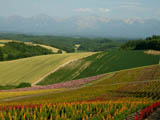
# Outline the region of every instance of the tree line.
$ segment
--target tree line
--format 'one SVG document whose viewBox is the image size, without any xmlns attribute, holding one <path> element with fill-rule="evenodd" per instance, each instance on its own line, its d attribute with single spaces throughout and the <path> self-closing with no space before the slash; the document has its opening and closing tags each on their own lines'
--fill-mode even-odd
<svg viewBox="0 0 160 120">
<path fill-rule="evenodd" d="M 4 44 L 6 45 L 2 47 L 0 47 L 0 61 L 12 60 L 16 59 L 29 57 L 41 55 L 53 54 L 53 52 L 51 50 L 37 46 L 27 45 L 21 42 L 9 42 Z"/>
<path fill-rule="evenodd" d="M 123 41 L 115 40 L 108 38 L 94 38 L 76 37 L 72 37 L 54 36 L 34 35 L 16 34 L 7 34 L 2 33 L 4 34 L 0 34 L 0 39 L 15 40 L 17 40 L 25 42 L 32 42 L 34 43 L 48 45 L 65 51 L 69 53 L 75 52 L 75 45 L 78 44 L 81 46 L 78 49 L 78 51 L 88 51 L 92 52 L 97 51 L 105 51 L 109 49 L 121 48 L 119 47 L 125 42 Z"/>
<path fill-rule="evenodd" d="M 127 50 L 125 49 L 130 50 L 150 50 L 148 49 L 156 50 L 160 50 L 160 36 L 154 35 L 152 37 L 148 37 L 144 40 L 133 40 L 129 41 L 121 46 L 121 49 L 124 49 Z"/>
</svg>

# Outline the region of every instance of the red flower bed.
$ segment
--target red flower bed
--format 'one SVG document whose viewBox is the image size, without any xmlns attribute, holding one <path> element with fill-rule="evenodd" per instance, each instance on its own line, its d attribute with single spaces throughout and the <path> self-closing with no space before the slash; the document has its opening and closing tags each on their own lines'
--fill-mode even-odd
<svg viewBox="0 0 160 120">
<path fill-rule="evenodd" d="M 160 107 L 160 102 L 155 102 L 157 103 L 154 103 L 141 111 L 139 115 L 137 115 L 135 120 L 142 120 L 147 117 L 159 107 Z"/>
</svg>

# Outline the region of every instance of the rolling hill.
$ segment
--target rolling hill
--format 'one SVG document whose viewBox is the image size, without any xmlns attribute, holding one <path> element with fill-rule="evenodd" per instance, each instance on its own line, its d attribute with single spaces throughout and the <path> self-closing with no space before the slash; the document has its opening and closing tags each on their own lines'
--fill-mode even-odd
<svg viewBox="0 0 160 120">
<path fill-rule="evenodd" d="M 153 55 L 144 53 L 144 51 L 110 51 L 106 52 L 98 53 L 97 54 L 90 56 L 86 58 L 82 59 L 79 60 L 66 65 L 55 72 L 51 74 L 39 83 L 37 84 L 42 85 L 44 85 L 56 83 L 60 82 L 65 81 L 73 80 L 83 78 L 97 75 L 107 73 L 128 69 L 132 68 L 145 66 L 158 64 L 160 59 L 160 56 Z"/>
<path fill-rule="evenodd" d="M 39 44 L 35 44 L 31 42 L 25 42 L 23 43 L 35 46 L 38 46 L 48 49 L 52 50 L 52 52 L 57 53 L 60 49 L 54 47 L 48 46 L 50 45 Z M 66 53 L 66 51 L 62 50 L 62 53 Z"/>
<path fill-rule="evenodd" d="M 23 42 L 28 45 L 38 46 L 48 49 L 53 51 L 51 52 L 57 53 L 59 49 L 54 47 L 48 46 L 50 45 L 39 44 L 35 44 L 31 42 Z M 21 41 L 13 40 L 0 40 L 0 46 L 3 47 L 5 43 L 12 42 L 19 42 Z M 62 50 L 62 53 L 66 53 L 66 51 Z"/>
<path fill-rule="evenodd" d="M 136 68 L 128 70 L 110 73 L 105 75 L 101 78 L 97 80 L 83 86 L 76 88 L 66 90 L 56 93 L 49 94 L 38 96 L 29 96 L 18 100 L 17 98 L 16 101 L 12 100 L 8 103 L 15 104 L 13 103 L 17 104 L 17 102 L 20 104 L 31 104 L 29 103 L 35 104 L 58 103 L 84 101 L 92 102 L 105 101 L 121 101 L 125 102 L 130 101 L 130 102 L 137 101 L 145 101 L 158 100 L 160 97 L 158 93 L 159 93 L 160 89 L 159 85 L 160 81 L 159 82 L 160 76 L 160 66 L 158 65 L 152 65 L 154 66 L 149 66 L 140 68 Z"/>
<path fill-rule="evenodd" d="M 43 113 L 43 117 L 52 119 L 52 115 L 57 118 L 71 119 L 89 119 L 87 118 L 98 120 L 107 118 L 105 119 L 112 120 L 110 119 L 118 120 L 122 120 L 126 119 L 131 120 L 135 120 L 137 115 L 139 115 L 137 112 L 141 110 L 141 115 L 144 110 L 153 106 L 156 108 L 158 106 L 155 102 L 160 99 L 159 91 L 160 93 L 160 65 L 157 64 L 159 60 L 159 56 L 144 54 L 144 51 L 128 51 L 122 54 L 118 57 L 122 65 L 126 65 L 125 68 L 120 68 L 121 70 L 119 71 L 107 73 L 102 76 L 96 80 L 89 83 L 82 84 L 81 86 L 76 86 L 75 82 L 71 82 L 72 85 L 69 87 L 63 87 L 63 85 L 58 89 L 49 89 L 48 91 L 48 86 L 46 86 L 46 89 L 41 90 L 37 90 L 23 91 L 22 89 L 15 91 L 0 91 L 0 111 L 6 111 L 1 113 L 1 118 L 8 118 L 8 114 L 17 112 L 18 113 L 24 113 L 22 114 L 16 114 L 11 115 L 20 118 L 25 118 L 26 116 L 31 118 L 34 116 L 38 118 L 42 118 L 41 114 Z M 104 53 L 99 53 L 80 60 L 90 59 L 95 57 L 103 60 L 104 61 L 103 57 Z M 130 57 L 125 57 L 127 62 L 136 57 L 138 55 L 137 60 L 142 64 L 137 64 L 136 59 L 133 60 L 128 64 L 127 65 L 122 62 L 123 61 L 122 56 L 128 56 Z M 156 65 L 145 66 L 136 68 L 134 67 L 131 69 L 126 69 L 126 66 L 129 65 L 128 67 L 139 65 L 146 65 L 153 64 Z M 116 62 L 111 59 L 109 63 Z M 153 112 L 152 108 L 149 113 Z M 145 62 L 141 57 L 145 58 Z M 84 79 L 88 80 L 91 78 L 86 78 Z M 44 110 L 50 111 L 48 112 L 42 111 Z M 73 61 L 69 64 L 75 63 Z M 148 115 L 147 116 L 143 116 L 145 119 Z M 56 113 L 53 111 L 59 111 Z M 66 53 L 62 55 L 67 55 Z M 27 116 L 22 115 L 24 114 Z M 128 55 L 131 54 L 131 56 Z"/>
<path fill-rule="evenodd" d="M 72 54 L 62 54 L 48 55 L 32 57 L 23 59 L 15 60 L 10 61 L 0 62 L 0 74 L 1 72 L 0 79 L 0 84 L 3 85 L 16 85 L 22 82 L 34 83 L 43 77 L 47 74 L 55 70 L 59 67 L 75 60 L 94 54 L 95 53 L 74 53 Z"/>
</svg>

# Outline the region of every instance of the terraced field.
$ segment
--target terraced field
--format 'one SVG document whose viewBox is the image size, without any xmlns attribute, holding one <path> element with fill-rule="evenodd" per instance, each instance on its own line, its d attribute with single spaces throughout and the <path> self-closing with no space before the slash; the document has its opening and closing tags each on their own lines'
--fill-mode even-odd
<svg viewBox="0 0 160 120">
<path fill-rule="evenodd" d="M 160 92 L 160 79 L 160 68 L 159 64 L 154 66 L 146 67 L 134 69 L 130 70 L 107 74 L 103 77 L 96 81 L 92 82 L 92 83 L 76 89 L 70 89 L 69 91 L 65 91 L 60 93 L 56 93 L 48 95 L 49 94 L 37 97 L 31 97 L 15 101 L 15 105 L 18 101 L 19 105 L 20 103 L 25 104 L 33 104 L 54 103 L 69 102 L 86 101 L 90 102 L 99 101 L 110 101 L 121 100 L 125 102 L 125 100 L 130 101 L 147 101 L 158 100 L 160 97 L 158 93 Z M 14 103 L 13 101 L 9 103 Z"/>
<path fill-rule="evenodd" d="M 55 70 L 64 65 L 68 64 L 68 63 L 81 58 L 91 55 L 95 53 L 78 53 L 74 54 L 60 54 L 50 55 L 40 56 L 28 58 L 16 60 L 10 61 L 0 62 L 0 74 L 1 72 L 0 79 L 0 85 L 16 85 L 22 82 L 25 82 L 34 83 L 42 78 L 51 72 L 55 71 Z"/>
<path fill-rule="evenodd" d="M 111 52 L 107 52 L 99 53 L 94 55 L 71 63 L 61 68 L 57 71 L 52 74 L 51 74 L 39 83 L 38 84 L 40 85 L 44 85 L 56 83 L 64 81 L 66 81 L 78 79 L 101 74 L 108 73 L 116 71 L 128 69 L 132 68 L 158 64 L 160 59 L 160 56 L 156 55 L 145 54 L 144 51 L 109 51 Z"/>
<path fill-rule="evenodd" d="M 123 120 L 126 118 L 127 120 L 142 120 L 150 114 L 147 112 L 152 112 L 154 108 L 160 105 L 159 102 L 155 103 L 156 100 L 157 102 L 160 98 L 159 91 L 160 93 L 160 65 L 153 65 L 151 66 L 138 68 L 116 72 L 110 73 L 103 76 L 99 79 L 83 86 L 77 88 L 65 90 L 60 92 L 54 92 L 50 94 L 46 93 L 37 96 L 37 95 L 30 96 L 18 99 L 12 99 L 13 96 L 10 93 L 11 101 L 0 101 L 0 110 L 4 111 L 6 112 L 1 112 L 1 118 L 6 118 L 8 119 L 12 117 L 22 119 L 28 118 L 35 119 L 49 119 L 53 120 L 53 118 L 60 119 L 71 119 L 75 120 L 82 119 L 93 119 L 97 120 L 97 119 L 101 120 L 105 119 L 110 120 Z M 142 110 L 140 115 L 134 112 L 140 111 L 138 110 Z M 23 93 L 22 91 L 18 94 Z M 73 113 L 72 115 L 69 113 Z"/>
<path fill-rule="evenodd" d="M 47 93 L 47 94 L 60 91 L 64 90 L 66 89 L 47 89 L 43 90 L 37 90 L 23 91 L 0 91 L 0 101 L 6 99 L 4 100 L 11 98 L 18 97 L 22 96 L 21 97 L 23 96 L 34 95 Z"/>
</svg>

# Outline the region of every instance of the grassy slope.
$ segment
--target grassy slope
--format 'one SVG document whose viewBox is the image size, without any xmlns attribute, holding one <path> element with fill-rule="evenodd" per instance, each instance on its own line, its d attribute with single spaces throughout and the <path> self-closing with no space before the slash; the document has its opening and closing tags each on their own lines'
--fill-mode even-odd
<svg viewBox="0 0 160 120">
<path fill-rule="evenodd" d="M 160 97 L 159 93 L 160 91 L 160 81 L 144 83 L 142 81 L 149 81 L 153 80 L 158 79 L 160 78 L 160 66 L 156 65 L 152 66 L 134 69 L 130 70 L 122 71 L 115 73 L 106 74 L 105 76 L 97 81 L 96 81 L 91 84 L 84 87 L 78 89 L 74 89 L 69 91 L 65 91 L 60 93 L 56 93 L 48 95 L 44 95 L 40 97 L 35 97 L 27 98 L 16 101 L 15 100 L 15 104 L 20 103 L 24 104 L 28 104 L 33 103 L 31 104 L 50 103 L 70 102 L 83 101 L 97 101 L 102 100 L 100 101 L 107 100 L 129 100 L 133 101 L 138 100 L 142 100 L 159 99 Z M 129 82 L 134 82 L 134 84 L 126 84 Z M 14 104 L 13 100 L 10 104 Z"/>
<path fill-rule="evenodd" d="M 16 60 L 10 61 L 0 62 L 0 85 L 5 85 L 9 84 L 10 85 L 14 85 L 18 84 L 22 82 L 27 82 L 34 83 L 46 74 L 52 71 L 58 67 L 59 66 L 65 63 L 74 59 L 78 59 L 92 54 L 94 53 L 74 53 L 72 54 L 58 54 L 52 55 L 40 56 L 28 58 Z"/>
<path fill-rule="evenodd" d="M 146 54 L 142 51 L 113 51 L 109 52 L 99 53 L 81 60 L 74 62 L 71 63 L 63 67 L 54 73 L 50 75 L 38 84 L 42 85 L 55 83 L 65 81 L 76 79 L 83 78 L 87 77 L 115 71 L 117 71 L 132 68 L 143 66 L 151 65 L 160 63 L 159 62 L 159 59 L 160 57 L 158 56 Z"/>
</svg>

